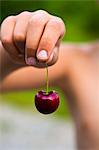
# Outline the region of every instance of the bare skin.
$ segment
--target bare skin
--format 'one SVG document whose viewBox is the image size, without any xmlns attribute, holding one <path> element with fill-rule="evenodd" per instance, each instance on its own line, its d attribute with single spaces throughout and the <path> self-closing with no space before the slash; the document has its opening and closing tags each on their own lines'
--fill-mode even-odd
<svg viewBox="0 0 99 150">
<path fill-rule="evenodd" d="M 77 133 L 77 146 L 79 150 L 99 150 L 99 115 L 98 117 L 99 111 L 99 91 L 98 93 L 99 85 L 99 42 L 87 43 L 83 44 L 63 43 L 59 47 L 60 39 L 59 37 L 63 36 L 65 31 L 63 22 L 58 21 L 54 20 L 55 24 L 59 26 L 59 23 L 62 29 L 60 30 L 54 26 L 52 28 L 52 32 L 58 33 L 57 36 L 57 42 L 56 42 L 51 33 L 51 29 L 45 30 L 47 37 L 51 37 L 51 42 L 45 43 L 44 48 L 43 47 L 32 53 L 28 50 L 26 45 L 22 50 L 19 43 L 17 46 L 16 52 L 20 51 L 26 55 L 29 54 L 30 57 L 34 57 L 36 61 L 41 60 L 37 63 L 33 63 L 31 67 L 26 65 L 23 58 L 22 59 L 14 53 L 13 57 L 11 54 L 12 50 L 13 49 L 6 46 L 12 46 L 12 39 L 9 43 L 5 43 L 9 40 L 4 40 L 4 33 L 6 29 L 3 23 L 1 30 L 1 41 L 0 45 L 1 61 L 0 66 L 1 64 L 1 83 L 0 87 L 1 91 L 17 90 L 26 89 L 36 88 L 44 85 L 45 81 L 45 69 L 38 69 L 34 67 L 45 67 L 45 64 L 51 65 L 54 64 L 53 66 L 49 67 L 49 76 L 50 84 L 57 86 L 62 89 L 64 93 L 68 99 L 68 103 L 75 125 Z M 48 47 L 47 52 L 48 50 L 48 58 L 45 60 L 37 59 L 37 52 L 42 49 L 47 49 L 45 48 Z M 31 41 L 31 35 L 26 37 L 26 41 Z M 59 50 L 59 58 L 57 62 L 58 54 L 58 47 Z M 11 57 L 16 59 L 16 61 L 12 61 Z M 22 39 L 20 37 L 19 40 L 21 44 Z M 34 49 L 34 45 L 32 45 L 32 52 Z M 13 24 L 10 19 L 10 25 Z M 38 44 L 40 48 L 40 40 Z M 36 52 L 36 56 L 32 55 Z M 56 47 L 56 43 L 58 44 Z M 49 47 L 53 47 L 53 49 Z M 53 56 L 51 56 L 52 54 L 53 52 Z M 9 57 L 8 52 L 10 55 Z M 44 65 L 40 64 L 43 63 Z M 50 32 L 47 31 L 50 30 Z"/>
</svg>

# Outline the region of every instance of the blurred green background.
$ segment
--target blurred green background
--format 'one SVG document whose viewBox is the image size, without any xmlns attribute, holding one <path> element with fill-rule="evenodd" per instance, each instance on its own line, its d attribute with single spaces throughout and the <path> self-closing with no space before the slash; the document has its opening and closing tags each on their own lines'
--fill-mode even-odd
<svg viewBox="0 0 99 150">
<path fill-rule="evenodd" d="M 64 39 L 67 41 L 83 41 L 94 40 L 98 38 L 99 36 L 99 1 L 97 0 L 57 0 L 43 0 L 45 1 L 39 0 L 35 0 L 37 1 L 31 0 L 1 0 L 1 21 L 6 17 L 10 15 L 14 15 L 19 13 L 25 10 L 31 11 L 35 11 L 39 9 L 43 9 L 54 15 L 61 17 L 64 21 L 66 25 L 67 31 L 67 33 Z"/>
<path fill-rule="evenodd" d="M 74 1 L 59 0 L 53 1 L 55 0 L 49 0 L 51 1 L 46 0 L 44 1 L 40 0 L 35 1 L 31 0 L 32 1 L 26 0 L 11 0 L 13 1 L 7 0 L 2 0 L 1 3 L 1 12 L 0 21 L 2 22 L 4 18 L 5 18 L 10 15 L 14 15 L 26 10 L 31 11 L 35 11 L 39 9 L 43 9 L 54 15 L 61 17 L 64 21 L 67 29 L 67 33 L 64 38 L 65 41 L 81 42 L 95 40 L 99 38 L 99 2 L 95 0 L 90 1 L 80 0 L 77 1 L 73 0 Z M 24 109 L 35 111 L 34 109 L 35 109 L 33 105 L 33 98 L 36 91 L 37 91 L 36 89 L 34 93 L 33 91 L 28 91 L 16 93 L 17 92 L 2 94 L 3 103 L 4 102 L 8 102 L 6 103 L 12 104 L 21 108 L 26 108 Z M 56 89 L 60 94 L 61 98 L 61 103 L 60 107 L 56 113 L 54 115 L 58 117 L 60 116 L 64 118 L 65 117 L 66 119 L 66 116 L 69 117 L 69 113 L 64 100 L 65 99 L 63 94 L 61 90 L 54 87 L 52 88 Z"/>
</svg>

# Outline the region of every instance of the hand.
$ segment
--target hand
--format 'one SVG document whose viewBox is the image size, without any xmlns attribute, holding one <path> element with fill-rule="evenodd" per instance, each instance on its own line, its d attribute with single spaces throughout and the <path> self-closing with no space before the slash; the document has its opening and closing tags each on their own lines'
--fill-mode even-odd
<svg viewBox="0 0 99 150">
<path fill-rule="evenodd" d="M 15 16 L 10 16 L 6 18 L 3 22 L 1 26 L 1 35 L 0 33 L 2 45 L 12 58 L 12 59 L 18 63 L 30 65 L 41 68 L 46 66 L 46 64 L 50 66 L 51 65 L 52 65 L 56 62 L 58 58 L 58 54 L 60 42 L 65 32 L 65 27 L 63 21 L 58 17 L 53 16 L 51 15 L 47 12 L 42 10 L 39 10 L 35 12 L 28 12 L 26 11 L 19 14 Z"/>
</svg>

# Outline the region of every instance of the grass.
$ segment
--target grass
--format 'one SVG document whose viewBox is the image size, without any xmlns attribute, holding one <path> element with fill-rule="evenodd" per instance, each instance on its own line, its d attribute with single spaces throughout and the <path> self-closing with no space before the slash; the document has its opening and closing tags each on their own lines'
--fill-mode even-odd
<svg viewBox="0 0 99 150">
<path fill-rule="evenodd" d="M 39 113 L 36 109 L 34 103 L 34 97 L 36 93 L 39 90 L 32 90 L 34 91 L 30 90 L 32 91 L 24 91 L 14 92 L 4 93 L 0 95 L 1 103 L 7 104 L 20 109 L 25 111 L 29 111 L 35 114 L 35 113 Z M 70 116 L 66 102 L 65 98 L 61 90 L 53 87 L 54 88 L 52 88 L 49 90 L 53 89 L 57 91 L 59 93 L 60 97 L 60 105 L 58 109 L 55 113 L 51 114 L 53 115 L 53 117 L 64 119 L 66 118 L 69 119 L 70 117 Z"/>
</svg>

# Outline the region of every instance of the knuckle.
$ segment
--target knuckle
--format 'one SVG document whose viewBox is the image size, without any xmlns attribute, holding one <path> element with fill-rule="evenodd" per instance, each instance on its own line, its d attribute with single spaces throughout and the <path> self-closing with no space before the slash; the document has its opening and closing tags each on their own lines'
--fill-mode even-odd
<svg viewBox="0 0 99 150">
<path fill-rule="evenodd" d="M 62 25 L 61 26 L 61 21 L 58 19 L 52 19 L 50 25 L 52 25 L 52 26 L 60 28 Z"/>
<path fill-rule="evenodd" d="M 47 19 L 44 18 L 44 17 L 37 15 L 34 16 L 33 15 L 29 21 L 29 26 L 31 26 L 35 28 L 36 27 L 44 25 Z"/>
<path fill-rule="evenodd" d="M 1 40 L 3 45 L 7 45 L 11 44 L 12 41 L 10 37 L 2 37 Z"/>
<path fill-rule="evenodd" d="M 9 16 L 3 21 L 13 20 L 15 17 L 16 16 Z"/>
<path fill-rule="evenodd" d="M 63 20 L 59 17 L 55 17 L 57 21 L 57 22 L 62 23 L 63 23 Z"/>
<path fill-rule="evenodd" d="M 49 18 L 50 15 L 45 11 L 43 10 L 39 10 L 35 12 L 34 12 L 30 20 L 35 19 L 39 19 L 41 21 L 45 19 L 45 18 Z"/>
<path fill-rule="evenodd" d="M 6 23 L 10 21 L 13 21 L 15 18 L 15 16 L 7 16 L 9 17 L 5 18 L 1 25 L 1 27 Z"/>
<path fill-rule="evenodd" d="M 20 33 L 16 33 L 14 36 L 14 40 L 17 41 L 24 41 L 25 39 L 25 38 L 24 34 Z"/>
<path fill-rule="evenodd" d="M 40 10 L 36 11 L 37 14 L 44 15 L 42 16 L 48 15 L 48 12 L 44 10 Z"/>
<path fill-rule="evenodd" d="M 33 15 L 29 21 L 29 25 L 31 26 L 35 26 L 35 27 L 40 25 L 41 23 L 41 19 L 38 17 L 34 16 Z"/>
<path fill-rule="evenodd" d="M 40 25 L 46 21 L 47 20 L 49 20 L 50 16 L 46 11 L 42 10 L 37 10 L 39 11 L 34 12 L 32 16 L 31 14 L 31 18 L 29 20 L 29 25 L 36 25 L 34 26 L 39 25 Z"/>
<path fill-rule="evenodd" d="M 17 16 L 27 16 L 31 14 L 32 13 L 28 11 L 24 11 L 22 12 Z"/>
<path fill-rule="evenodd" d="M 53 17 L 50 21 L 50 26 L 51 26 L 55 29 L 60 31 L 61 29 L 64 34 L 65 31 L 65 27 L 64 23 L 62 19 L 58 17 Z"/>
</svg>

